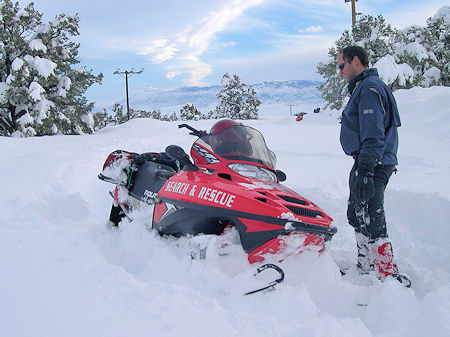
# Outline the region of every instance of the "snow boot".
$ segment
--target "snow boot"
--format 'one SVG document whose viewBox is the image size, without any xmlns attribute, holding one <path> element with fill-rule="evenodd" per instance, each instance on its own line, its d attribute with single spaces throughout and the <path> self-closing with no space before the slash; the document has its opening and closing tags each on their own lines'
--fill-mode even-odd
<svg viewBox="0 0 450 337">
<path fill-rule="evenodd" d="M 388 277 L 394 278 L 401 283 L 406 287 L 411 287 L 411 282 L 407 276 L 398 272 L 398 268 L 394 260 L 394 256 L 392 246 L 388 238 L 378 238 L 375 242 L 369 243 L 370 250 L 378 279 L 384 280 Z"/>
<path fill-rule="evenodd" d="M 374 242 L 370 243 L 370 251 L 372 255 L 373 261 L 376 271 L 377 275 L 379 279 L 384 279 L 388 276 L 392 274 L 398 273 L 398 268 L 395 262 L 391 243 L 385 238 L 379 238 Z"/>
<path fill-rule="evenodd" d="M 374 270 L 374 266 L 369 247 L 369 238 L 365 235 L 359 232 L 355 232 L 355 236 L 356 240 L 358 254 L 357 257 L 357 269 L 360 275 L 365 275 L 369 273 Z"/>
</svg>

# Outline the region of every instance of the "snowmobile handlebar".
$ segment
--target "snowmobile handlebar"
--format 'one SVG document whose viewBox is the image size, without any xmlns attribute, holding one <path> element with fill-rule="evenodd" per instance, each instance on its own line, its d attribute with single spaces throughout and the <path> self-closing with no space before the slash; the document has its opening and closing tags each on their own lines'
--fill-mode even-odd
<svg viewBox="0 0 450 337">
<path fill-rule="evenodd" d="M 186 128 L 190 130 L 191 130 L 190 134 L 199 137 L 205 136 L 208 134 L 204 131 L 200 130 L 198 130 L 187 124 L 179 124 L 178 127 L 181 128 Z"/>
</svg>

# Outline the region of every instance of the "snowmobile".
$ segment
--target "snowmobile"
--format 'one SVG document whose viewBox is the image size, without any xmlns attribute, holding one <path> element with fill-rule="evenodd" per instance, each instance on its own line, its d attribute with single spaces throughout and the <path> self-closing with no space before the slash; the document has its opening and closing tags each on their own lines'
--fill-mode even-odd
<svg viewBox="0 0 450 337">
<path fill-rule="evenodd" d="M 109 155 L 99 176 L 101 180 L 117 184 L 112 194 L 114 200 L 110 220 L 117 225 L 121 218 L 129 213 L 135 200 L 154 208 L 150 226 L 160 234 L 178 237 L 202 234 L 221 235 L 232 226 L 237 230 L 242 248 L 247 254 L 249 263 L 268 261 L 281 261 L 290 255 L 312 250 L 322 253 L 326 243 L 337 232 L 332 223 L 333 219 L 315 204 L 280 183 L 286 180 L 286 175 L 276 168 L 276 155 L 268 149 L 261 133 L 254 128 L 229 120 L 222 120 L 215 123 L 210 132 L 198 130 L 186 124 L 180 124 L 178 128 L 187 128 L 196 139 L 192 146 L 189 157 L 179 145 L 169 145 L 162 154 L 153 152 L 141 154 L 118 150 Z M 283 281 L 284 273 L 277 265 L 270 263 L 259 267 L 257 272 L 270 268 L 277 270 L 281 276 L 267 287 Z"/>
</svg>

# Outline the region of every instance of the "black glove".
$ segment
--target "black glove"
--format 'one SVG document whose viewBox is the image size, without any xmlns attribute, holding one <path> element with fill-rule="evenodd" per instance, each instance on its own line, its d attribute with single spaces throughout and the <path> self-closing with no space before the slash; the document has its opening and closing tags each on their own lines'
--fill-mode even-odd
<svg viewBox="0 0 450 337">
<path fill-rule="evenodd" d="M 364 202 L 368 200 L 373 197 L 375 193 L 374 188 L 374 169 L 377 164 L 377 160 L 375 157 L 367 155 L 359 155 L 358 160 L 358 167 L 355 173 L 356 176 L 353 188 L 353 192 L 354 196 L 357 201 Z"/>
</svg>

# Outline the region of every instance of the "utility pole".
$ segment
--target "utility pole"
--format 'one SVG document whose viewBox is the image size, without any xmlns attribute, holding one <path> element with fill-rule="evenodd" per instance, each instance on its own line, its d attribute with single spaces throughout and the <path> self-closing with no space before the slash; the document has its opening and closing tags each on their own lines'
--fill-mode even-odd
<svg viewBox="0 0 450 337">
<path fill-rule="evenodd" d="M 353 27 L 356 23 L 356 16 L 357 12 L 356 14 L 355 2 L 359 0 L 345 0 L 345 3 L 350 2 L 351 2 L 352 10 L 352 25 Z"/>
<path fill-rule="evenodd" d="M 290 109 L 290 116 L 292 116 L 292 107 L 295 106 L 291 104 L 289 105 Z"/>
<path fill-rule="evenodd" d="M 139 74 L 143 72 L 143 69 L 140 70 L 136 72 L 135 73 L 134 69 L 122 71 L 119 70 L 121 69 L 117 69 L 113 74 L 117 74 L 121 75 L 125 74 L 126 86 L 126 94 L 127 112 L 127 120 L 130 120 L 129 99 L 128 90 L 128 75 Z"/>
</svg>

